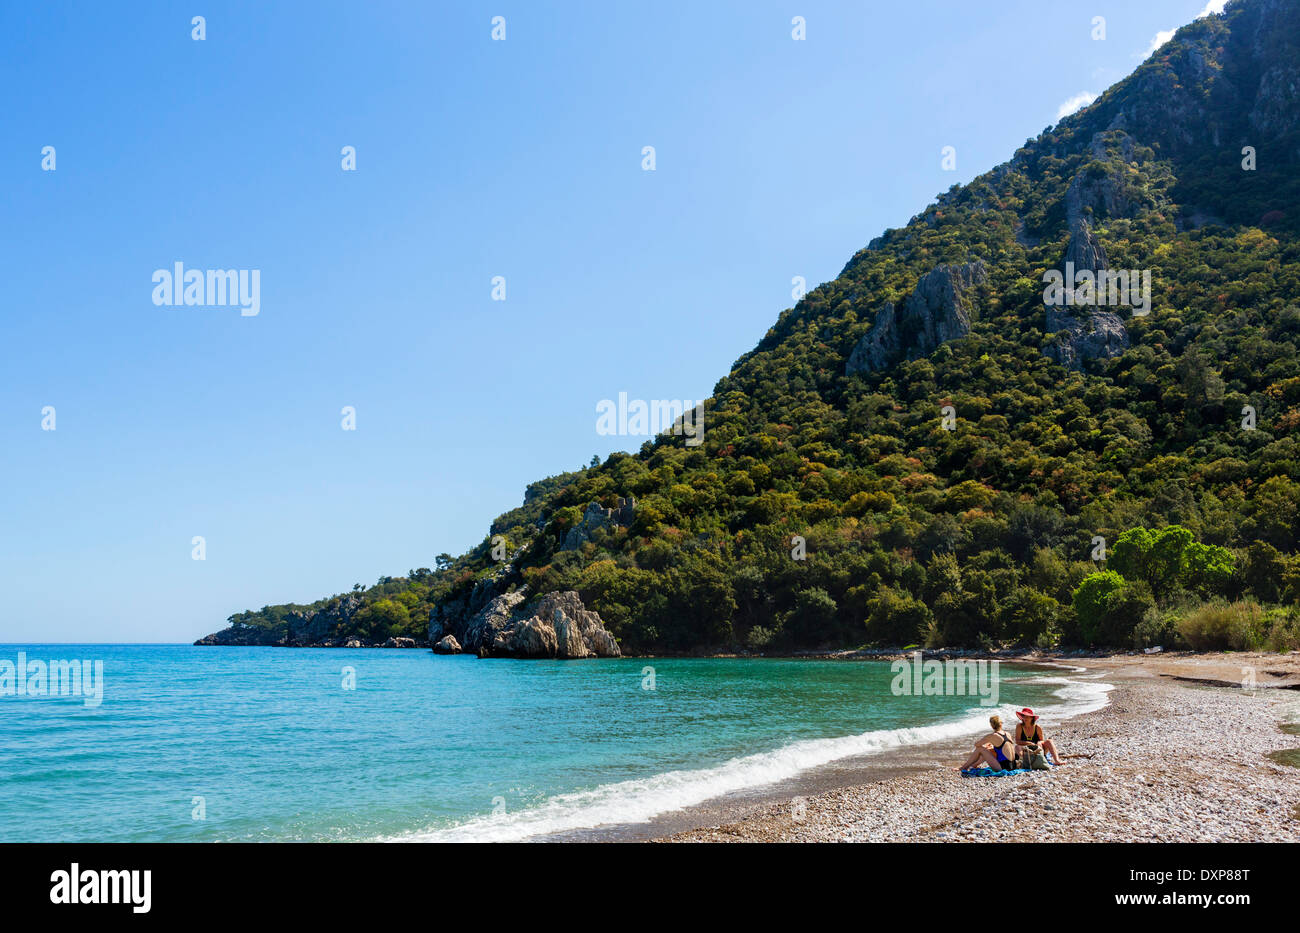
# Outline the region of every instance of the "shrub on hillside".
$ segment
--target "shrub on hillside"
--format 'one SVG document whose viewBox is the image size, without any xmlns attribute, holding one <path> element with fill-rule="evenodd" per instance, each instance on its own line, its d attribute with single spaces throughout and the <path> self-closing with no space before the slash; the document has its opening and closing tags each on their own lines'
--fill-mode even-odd
<svg viewBox="0 0 1300 933">
<path fill-rule="evenodd" d="M 1300 607 L 1290 607 L 1271 611 L 1265 616 L 1265 629 L 1264 644 L 1269 651 L 1284 652 L 1300 650 Z"/>
<path fill-rule="evenodd" d="M 1245 601 L 1231 603 L 1215 602 L 1206 604 L 1193 611 L 1178 622 L 1178 630 L 1194 650 L 1202 651 L 1219 650 L 1248 650 L 1259 647 L 1263 640 L 1263 610 L 1257 603 Z"/>
<path fill-rule="evenodd" d="M 1168 650 L 1186 649 L 1187 645 L 1178 627 L 1179 617 L 1176 612 L 1159 610 L 1155 607 L 1147 611 L 1132 633 L 1132 646 L 1137 649 L 1160 646 Z"/>
</svg>

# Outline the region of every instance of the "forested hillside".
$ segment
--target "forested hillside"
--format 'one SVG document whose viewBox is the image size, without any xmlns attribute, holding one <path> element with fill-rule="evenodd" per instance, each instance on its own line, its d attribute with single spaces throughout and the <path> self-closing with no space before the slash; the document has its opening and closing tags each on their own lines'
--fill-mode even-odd
<svg viewBox="0 0 1300 933">
<path fill-rule="evenodd" d="M 311 606 L 278 606 L 230 617 L 249 642 L 301 641 L 294 631 L 377 640 L 400 634 L 425 639 L 430 618 L 473 612 L 489 596 L 527 585 L 530 596 L 574 588 L 629 652 L 911 645 L 1300 646 L 1300 63 L 1300 2 L 1246 0 L 1190 25 L 1095 103 L 1026 143 L 1004 164 L 941 197 L 901 229 L 886 231 L 790 310 L 721 378 L 706 405 L 703 445 L 666 433 L 638 450 L 530 486 L 523 506 L 499 517 L 472 552 Z M 1046 306 L 1046 272 L 1073 269 L 1149 273 L 1149 314 L 1137 304 Z"/>
</svg>

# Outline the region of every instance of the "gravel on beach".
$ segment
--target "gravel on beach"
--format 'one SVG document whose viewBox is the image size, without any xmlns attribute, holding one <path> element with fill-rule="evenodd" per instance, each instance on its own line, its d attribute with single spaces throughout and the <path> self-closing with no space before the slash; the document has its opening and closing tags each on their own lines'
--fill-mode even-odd
<svg viewBox="0 0 1300 933">
<path fill-rule="evenodd" d="M 1300 841 L 1300 770 L 1269 760 L 1268 753 L 1300 746 L 1300 735 L 1286 734 L 1279 723 L 1300 709 L 1300 691 L 1263 688 L 1264 683 L 1300 683 L 1300 660 L 1275 656 L 1225 658 L 1117 658 L 1079 661 L 1101 680 L 1115 684 L 1107 707 L 1045 728 L 1064 754 L 1094 754 L 1092 759 L 1073 759 L 1049 772 L 982 778 L 961 777 L 953 760 L 924 771 L 764 806 L 730 824 L 678 832 L 659 841 L 689 842 L 1076 841 Z M 1194 682 L 1194 678 L 1238 681 L 1243 663 L 1260 666 L 1259 689 L 1246 690 Z"/>
</svg>

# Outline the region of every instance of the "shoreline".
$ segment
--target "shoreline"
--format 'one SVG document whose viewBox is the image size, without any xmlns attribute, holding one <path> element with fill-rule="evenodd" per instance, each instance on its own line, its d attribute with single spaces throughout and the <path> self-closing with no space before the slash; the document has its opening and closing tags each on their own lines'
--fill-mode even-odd
<svg viewBox="0 0 1300 933">
<path fill-rule="evenodd" d="M 694 842 L 963 841 L 1289 841 L 1300 839 L 1300 782 L 1295 769 L 1269 759 L 1268 754 L 1300 746 L 1300 739 L 1281 728 L 1282 719 L 1300 715 L 1300 658 L 1291 655 L 1170 653 L 1154 655 L 1020 657 L 1018 663 L 1070 668 L 1078 678 L 1113 684 L 1106 706 L 1056 722 L 1045 717 L 1044 726 L 1065 754 L 1093 754 L 1093 759 L 1075 759 L 1050 772 L 990 778 L 964 778 L 955 770 L 974 737 L 916 746 L 827 769 L 815 769 L 783 784 L 715 800 L 637 826 L 607 827 L 548 840 Z M 1222 686 L 1241 682 L 1243 669 L 1254 671 L 1256 690 Z"/>
<path fill-rule="evenodd" d="M 970 739 L 964 735 L 895 746 L 883 750 L 852 755 L 821 764 L 775 783 L 749 787 L 660 814 L 644 822 L 601 825 L 545 834 L 523 840 L 527 842 L 633 842 L 664 841 L 670 837 L 740 821 L 765 808 L 788 806 L 792 800 L 915 775 L 933 769 L 935 758 L 959 760 L 969 754 Z M 1085 673 L 1081 666 L 1037 658 L 1032 660 L 996 658 L 1023 669 L 1022 676 L 1075 676 Z M 889 660 L 875 655 L 843 659 L 862 661 Z M 1082 710 L 1067 713 L 1062 722 L 1087 714 Z M 1109 684 L 1101 693 L 1102 709 L 1108 702 Z M 1058 696 L 1057 702 L 1068 706 L 1077 703 Z M 821 660 L 804 656 L 798 660 Z"/>
</svg>

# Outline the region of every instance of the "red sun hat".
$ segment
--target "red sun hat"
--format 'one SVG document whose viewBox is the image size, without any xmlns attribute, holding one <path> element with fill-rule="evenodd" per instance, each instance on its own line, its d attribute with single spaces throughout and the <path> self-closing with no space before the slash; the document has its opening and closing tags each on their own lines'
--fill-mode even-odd
<svg viewBox="0 0 1300 933">
<path fill-rule="evenodd" d="M 1023 721 L 1027 719 L 1036 719 L 1040 717 L 1030 708 L 1027 707 L 1022 710 L 1016 711 L 1015 715 Z"/>
</svg>

